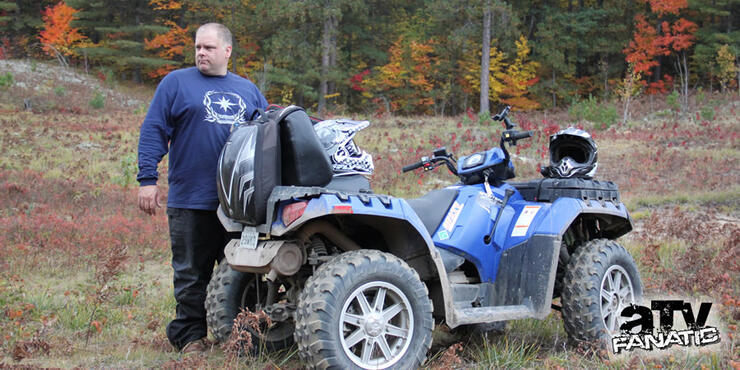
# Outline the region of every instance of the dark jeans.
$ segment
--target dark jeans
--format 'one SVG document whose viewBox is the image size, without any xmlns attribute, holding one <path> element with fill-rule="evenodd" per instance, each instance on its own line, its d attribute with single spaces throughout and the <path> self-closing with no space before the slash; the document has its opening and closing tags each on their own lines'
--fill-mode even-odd
<svg viewBox="0 0 740 370">
<path fill-rule="evenodd" d="M 177 303 L 176 310 L 176 318 L 168 325 L 166 330 L 169 341 L 179 350 L 186 344 L 194 340 L 207 336 L 206 312 L 205 307 L 206 289 L 216 262 L 220 261 L 224 256 L 224 249 L 227 239 L 227 234 L 219 220 L 215 211 L 210 211 L 174 208 L 167 208 L 172 251 L 172 264 L 174 271 L 174 295 Z"/>
</svg>

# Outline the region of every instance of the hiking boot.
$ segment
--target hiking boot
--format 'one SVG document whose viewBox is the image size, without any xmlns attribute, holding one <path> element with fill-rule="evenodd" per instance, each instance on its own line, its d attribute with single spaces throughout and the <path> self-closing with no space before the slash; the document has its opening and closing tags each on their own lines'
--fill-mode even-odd
<svg viewBox="0 0 740 370">
<path fill-rule="evenodd" d="M 188 343 L 181 349 L 181 353 L 185 354 L 192 353 L 200 353 L 205 352 L 211 349 L 211 343 L 204 337 L 199 339 L 192 341 Z"/>
</svg>

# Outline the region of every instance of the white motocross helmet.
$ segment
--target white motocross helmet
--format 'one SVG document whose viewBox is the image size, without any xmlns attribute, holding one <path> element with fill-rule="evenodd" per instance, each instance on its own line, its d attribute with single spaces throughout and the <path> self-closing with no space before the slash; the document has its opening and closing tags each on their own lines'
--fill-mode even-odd
<svg viewBox="0 0 740 370">
<path fill-rule="evenodd" d="M 314 125 L 314 129 L 327 154 L 330 158 L 335 176 L 359 174 L 368 176 L 372 174 L 374 168 L 372 156 L 359 148 L 354 142 L 353 138 L 357 132 L 369 126 L 369 121 L 356 121 L 345 119 L 338 119 L 336 120 L 326 120 L 319 122 Z"/>
</svg>

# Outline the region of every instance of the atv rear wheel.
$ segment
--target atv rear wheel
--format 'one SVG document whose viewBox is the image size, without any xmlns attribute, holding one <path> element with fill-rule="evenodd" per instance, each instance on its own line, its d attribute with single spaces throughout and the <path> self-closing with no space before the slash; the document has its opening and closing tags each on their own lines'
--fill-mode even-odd
<svg viewBox="0 0 740 370">
<path fill-rule="evenodd" d="M 383 369 L 391 367 L 405 369 L 418 367 L 425 360 L 427 352 L 431 346 L 433 325 L 432 306 L 426 286 L 422 283 L 417 273 L 402 260 L 390 254 L 374 250 L 359 250 L 345 253 L 320 266 L 312 277 L 308 279 L 300 296 L 297 310 L 295 338 L 302 359 L 311 367 L 345 369 L 350 368 Z"/>
<path fill-rule="evenodd" d="M 231 333 L 234 320 L 241 309 L 248 309 L 252 312 L 256 312 L 258 303 L 261 307 L 265 307 L 265 302 L 268 289 L 266 282 L 262 281 L 261 275 L 257 274 L 240 272 L 232 269 L 224 259 L 219 264 L 211 279 L 207 289 L 206 307 L 207 315 L 207 323 L 215 339 L 219 342 L 224 342 L 228 340 Z M 291 321 L 275 322 L 268 328 L 266 323 L 260 324 L 261 335 L 249 327 L 254 349 L 259 350 L 276 351 L 290 346 L 293 342 L 294 323 Z M 258 288 L 256 281 L 260 284 Z M 259 288 L 259 299 L 257 292 Z"/>
<path fill-rule="evenodd" d="M 570 259 L 563 281 L 562 294 L 562 313 L 566 332 L 572 339 L 580 341 L 599 341 L 608 340 L 611 335 L 618 334 L 620 325 L 625 321 L 620 315 L 623 308 L 640 301 L 643 290 L 642 283 L 634 260 L 624 248 L 613 240 L 598 239 L 586 243 L 578 248 Z"/>
</svg>

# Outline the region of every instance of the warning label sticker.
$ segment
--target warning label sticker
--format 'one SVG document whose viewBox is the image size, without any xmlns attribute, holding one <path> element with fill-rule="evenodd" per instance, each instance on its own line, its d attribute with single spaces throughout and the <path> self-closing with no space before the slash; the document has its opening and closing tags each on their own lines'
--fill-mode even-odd
<svg viewBox="0 0 740 370">
<path fill-rule="evenodd" d="M 517 220 L 513 230 L 511 236 L 525 236 L 532 221 L 541 207 L 539 206 L 525 206 L 523 210 Z"/>
</svg>

